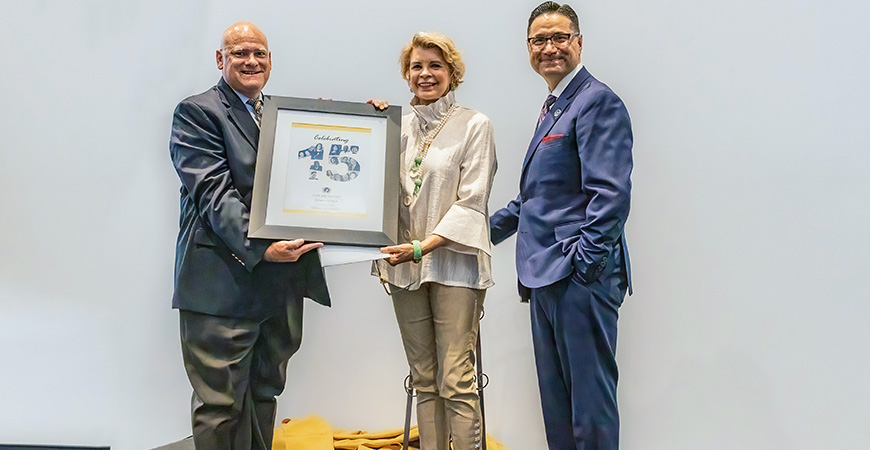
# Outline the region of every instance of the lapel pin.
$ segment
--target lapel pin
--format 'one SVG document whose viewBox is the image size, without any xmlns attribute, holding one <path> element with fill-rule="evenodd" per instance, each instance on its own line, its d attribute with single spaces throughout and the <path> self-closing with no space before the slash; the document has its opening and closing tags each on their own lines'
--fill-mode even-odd
<svg viewBox="0 0 870 450">
<path fill-rule="evenodd" d="M 558 118 L 562 111 L 561 109 L 556 109 L 554 113 L 554 118 Z"/>
</svg>

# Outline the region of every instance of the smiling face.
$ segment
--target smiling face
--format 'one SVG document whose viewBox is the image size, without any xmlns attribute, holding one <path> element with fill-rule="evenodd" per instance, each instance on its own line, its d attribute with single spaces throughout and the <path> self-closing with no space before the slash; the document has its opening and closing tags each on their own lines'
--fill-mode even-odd
<svg viewBox="0 0 870 450">
<path fill-rule="evenodd" d="M 224 32 L 221 49 L 216 52 L 217 67 L 221 70 L 224 80 L 236 91 L 249 98 L 254 98 L 258 97 L 269 78 L 271 67 L 271 55 L 265 35 L 255 25 L 245 22 L 241 22 L 232 26 Z"/>
<path fill-rule="evenodd" d="M 531 67 L 546 80 L 551 90 L 556 87 L 561 80 L 575 69 L 580 62 L 580 55 L 582 47 L 582 36 L 572 36 L 568 41 L 561 45 L 555 44 L 552 40 L 548 40 L 541 49 L 528 44 Z M 572 34 L 577 32 L 572 28 L 570 19 L 559 13 L 547 13 L 537 17 L 531 24 L 528 37 L 550 37 L 557 33 Z"/>
<path fill-rule="evenodd" d="M 421 105 L 429 104 L 446 95 L 450 88 L 451 69 L 438 48 L 430 48 L 414 47 L 410 53 L 409 76 L 409 86 Z"/>
</svg>

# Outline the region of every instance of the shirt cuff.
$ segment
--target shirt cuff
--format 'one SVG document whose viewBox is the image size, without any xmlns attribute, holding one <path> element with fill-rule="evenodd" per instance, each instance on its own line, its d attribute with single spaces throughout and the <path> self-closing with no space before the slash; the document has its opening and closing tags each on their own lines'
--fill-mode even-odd
<svg viewBox="0 0 870 450">
<path fill-rule="evenodd" d="M 463 253 L 477 253 L 471 249 L 479 250 L 490 256 L 490 231 L 488 218 L 486 214 L 464 206 L 453 204 L 439 222 L 432 233 L 443 237 L 458 245 L 448 245 L 447 248 Z"/>
</svg>

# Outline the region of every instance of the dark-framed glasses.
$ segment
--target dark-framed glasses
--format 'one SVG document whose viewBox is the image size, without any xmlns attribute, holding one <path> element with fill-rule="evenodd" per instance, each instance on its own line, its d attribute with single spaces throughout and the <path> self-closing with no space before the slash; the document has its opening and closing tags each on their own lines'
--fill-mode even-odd
<svg viewBox="0 0 870 450">
<path fill-rule="evenodd" d="M 552 41 L 554 46 L 563 46 L 568 43 L 571 38 L 579 35 L 579 33 L 555 33 L 548 36 L 533 36 L 528 38 L 527 40 L 530 46 L 535 49 L 541 49 L 545 47 L 548 41 Z"/>
</svg>

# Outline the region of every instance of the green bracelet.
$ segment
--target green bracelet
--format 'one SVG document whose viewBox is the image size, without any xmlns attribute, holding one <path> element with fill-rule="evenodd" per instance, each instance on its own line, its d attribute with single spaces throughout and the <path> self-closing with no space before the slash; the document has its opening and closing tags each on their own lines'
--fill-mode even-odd
<svg viewBox="0 0 870 450">
<path fill-rule="evenodd" d="M 420 262 L 423 256 L 421 244 L 419 240 L 414 240 L 412 241 L 413 251 L 413 256 L 414 262 Z"/>
</svg>

